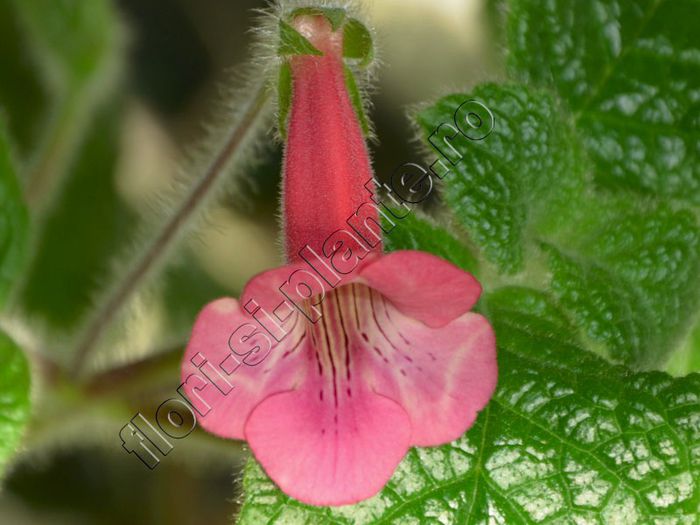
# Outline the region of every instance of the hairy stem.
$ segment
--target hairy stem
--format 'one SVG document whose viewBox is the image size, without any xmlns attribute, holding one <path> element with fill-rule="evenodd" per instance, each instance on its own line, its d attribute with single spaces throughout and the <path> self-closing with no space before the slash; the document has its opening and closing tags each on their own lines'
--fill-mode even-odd
<svg viewBox="0 0 700 525">
<path fill-rule="evenodd" d="M 179 372 L 185 343 L 181 343 L 170 348 L 162 349 L 157 352 L 149 353 L 147 357 L 135 362 L 129 363 L 124 365 L 93 376 L 82 385 L 83 392 L 91 398 L 110 396 L 117 397 L 120 392 L 132 390 L 142 385 L 152 386 L 153 377 L 167 376 L 171 381 L 174 373 L 176 377 Z"/>
<path fill-rule="evenodd" d="M 237 125 L 233 127 L 222 148 L 200 178 L 198 178 L 170 218 L 164 222 L 145 248 L 129 267 L 103 301 L 97 307 L 97 312 L 90 320 L 79 336 L 70 372 L 75 376 L 80 375 L 90 355 L 105 332 L 125 304 L 140 287 L 180 235 L 201 204 L 213 193 L 234 155 L 238 152 L 249 132 L 255 128 L 256 121 L 263 114 L 269 94 L 266 85 L 262 84 L 242 115 Z"/>
</svg>

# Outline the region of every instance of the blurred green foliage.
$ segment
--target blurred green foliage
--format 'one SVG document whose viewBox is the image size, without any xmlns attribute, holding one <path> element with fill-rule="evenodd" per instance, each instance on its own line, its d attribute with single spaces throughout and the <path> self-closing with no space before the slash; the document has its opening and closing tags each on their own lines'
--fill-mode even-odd
<svg viewBox="0 0 700 525">
<path fill-rule="evenodd" d="M 21 191 L 12 159 L 12 153 L 4 120 L 0 114 L 0 306 L 4 305 L 8 292 L 25 264 L 29 226 L 28 212 L 22 200 Z"/>
<path fill-rule="evenodd" d="M 89 2 L 70 0 L 13 0 L 16 10 L 25 30 L 25 43 L 31 48 L 40 67 L 40 72 L 55 90 L 77 90 L 97 77 L 119 51 L 117 44 L 120 28 L 115 16 L 114 5 L 108 0 L 93 0 Z"/>
<path fill-rule="evenodd" d="M 18 157 L 23 160 L 30 156 L 32 148 L 36 145 L 42 115 L 46 108 L 45 92 L 37 77 L 37 73 L 31 64 L 30 55 L 24 43 L 11 2 L 6 0 L 0 2 L 0 62 L 2 66 L 0 70 L 0 98 L 3 102 L 2 111 L 6 116 L 11 136 L 18 149 Z"/>
<path fill-rule="evenodd" d="M 0 478 L 4 475 L 6 464 L 20 445 L 30 413 L 30 375 L 28 362 L 22 351 L 4 332 L 0 331 L 0 385 L 2 385 L 2 392 L 0 396 Z"/>
<path fill-rule="evenodd" d="M 110 273 L 114 255 L 125 249 L 129 238 L 125 233 L 133 230 L 135 218 L 115 193 L 114 176 L 119 158 L 120 134 L 120 118 L 123 112 L 123 102 L 115 101 L 101 110 L 97 118 L 90 126 L 84 143 L 80 149 L 68 179 L 55 206 L 48 213 L 45 226 L 37 243 L 35 256 L 29 269 L 22 300 L 27 315 L 40 317 L 53 328 L 65 330 L 72 328 L 88 313 L 96 290 L 103 286 Z"/>
</svg>

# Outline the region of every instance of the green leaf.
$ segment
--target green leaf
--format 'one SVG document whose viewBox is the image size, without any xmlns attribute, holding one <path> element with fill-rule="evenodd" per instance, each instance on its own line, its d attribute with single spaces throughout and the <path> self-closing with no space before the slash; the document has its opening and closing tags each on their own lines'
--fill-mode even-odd
<svg viewBox="0 0 700 525">
<path fill-rule="evenodd" d="M 361 22 L 354 18 L 346 18 L 346 10 L 342 8 L 306 7 L 295 9 L 291 14 L 291 18 L 301 15 L 321 15 L 326 17 L 330 23 L 333 31 L 343 28 L 343 56 L 350 59 L 357 60 L 360 66 L 366 66 L 371 62 L 374 56 L 372 35 L 367 27 Z M 311 44 L 308 40 L 285 21 L 280 20 L 280 46 L 279 51 L 281 55 L 309 54 L 318 55 L 323 54 Z"/>
<path fill-rule="evenodd" d="M 344 74 L 346 86 L 355 112 L 360 123 L 360 125 L 364 135 L 368 135 L 370 131 L 370 126 L 369 121 L 365 113 L 363 103 L 363 98 L 357 85 L 353 71 L 346 65 L 344 68 Z"/>
<path fill-rule="evenodd" d="M 285 21 L 279 20 L 280 41 L 278 51 L 280 55 L 286 56 L 293 55 L 322 55 L 323 53 L 319 50 L 305 37 Z"/>
<path fill-rule="evenodd" d="M 4 120 L 0 114 L 0 307 L 5 303 L 8 293 L 24 264 L 27 250 L 28 230 L 28 214 L 16 176 L 11 157 L 9 139 Z"/>
<path fill-rule="evenodd" d="M 510 323 L 510 327 L 517 326 L 522 332 L 546 338 L 554 342 L 559 342 L 566 345 L 577 343 L 576 333 L 571 321 L 560 308 L 558 304 L 544 292 L 520 286 L 506 286 L 488 294 L 486 304 L 491 317 L 497 313 L 496 319 Z"/>
<path fill-rule="evenodd" d="M 114 254 L 126 248 L 135 224 L 133 215 L 121 201 L 116 192 L 114 180 L 120 146 L 121 118 L 124 106 L 119 100 L 100 110 L 76 156 L 75 163 L 61 192 L 59 201 L 47 215 L 45 225 L 37 242 L 35 256 L 27 270 L 28 276 L 20 298 L 22 308 L 27 315 L 43 320 L 51 330 L 65 331 L 75 328 L 91 308 L 94 295 L 111 273 Z"/>
<path fill-rule="evenodd" d="M 9 337 L 0 330 L 0 476 L 3 473 L 9 458 L 16 450 L 22 437 L 24 428 L 29 416 L 30 404 L 30 376 L 28 363 L 22 352 Z"/>
<path fill-rule="evenodd" d="M 330 22 L 332 30 L 335 31 L 341 26 L 345 19 L 346 13 L 345 9 L 341 8 L 311 7 L 297 8 L 292 12 L 291 17 L 292 18 L 303 15 L 320 15 L 325 17 Z"/>
<path fill-rule="evenodd" d="M 585 184 L 580 157 L 575 147 L 576 142 L 571 130 L 557 115 L 558 107 L 550 95 L 517 86 L 479 86 L 472 94 L 454 94 L 443 98 L 416 115 L 425 140 L 431 144 L 436 155 L 452 165 L 452 171 L 445 176 L 444 198 L 456 212 L 455 216 L 483 250 L 486 258 L 496 264 L 501 272 L 512 273 L 522 270 L 524 262 L 524 238 L 531 229 L 554 230 L 560 226 L 560 217 L 569 215 L 572 207 L 581 197 Z M 458 131 L 454 115 L 458 108 L 471 99 L 481 101 L 493 113 L 496 124 L 492 133 L 482 140 L 469 140 Z"/>
<path fill-rule="evenodd" d="M 0 83 L 0 106 L 6 117 L 9 134 L 17 148 L 17 159 L 20 161 L 30 155 L 32 148 L 36 142 L 41 130 L 42 118 L 46 111 L 46 97 L 36 72 L 32 69 L 25 44 L 22 40 L 21 28 L 16 18 L 12 2 L 0 2 L 0 61 L 3 79 Z"/>
<path fill-rule="evenodd" d="M 385 235 L 384 243 L 387 251 L 404 250 L 421 250 L 430 252 L 472 273 L 477 273 L 478 265 L 477 259 L 464 244 L 443 228 L 426 220 L 416 217 L 415 213 L 410 213 L 405 217 L 398 219 L 392 218 L 395 226 L 390 232 Z M 390 227 L 385 220 L 385 227 Z"/>
<path fill-rule="evenodd" d="M 598 190 L 587 176 L 592 164 L 580 150 L 578 136 L 550 94 L 517 85 L 484 85 L 469 93 L 447 96 L 417 115 L 425 138 L 433 142 L 435 154 L 455 163 L 445 178 L 444 195 L 454 215 L 501 275 L 492 285 L 508 281 L 507 274 L 522 273 L 524 279 L 541 287 L 548 285 L 570 313 L 574 324 L 592 350 L 637 368 L 661 367 L 675 348 L 682 344 L 690 324 L 697 315 L 700 290 L 700 230 L 696 216 L 690 211 L 652 203 L 631 192 L 610 193 Z M 468 140 L 455 129 L 454 152 L 441 140 L 453 134 L 455 111 L 468 99 L 479 99 L 495 114 L 496 127 L 484 140 Z M 443 127 L 436 135 L 435 131 L 443 122 L 453 127 Z"/>
<path fill-rule="evenodd" d="M 96 75 L 102 72 L 115 58 L 114 54 L 117 42 L 121 38 L 112 2 L 105 0 L 78 1 L 74 0 L 14 0 L 14 4 L 28 35 L 28 42 L 45 77 L 55 88 L 62 89 L 66 87 L 70 90 L 85 83 Z"/>
<path fill-rule="evenodd" d="M 643 368 L 653 368 L 661 366 L 686 333 L 688 325 L 697 314 L 698 300 L 698 278 L 700 270 L 700 232 L 695 218 L 689 213 L 659 209 L 652 213 L 625 212 L 621 206 L 620 213 L 608 213 L 609 220 L 591 233 L 583 232 L 578 255 L 565 255 L 548 246 L 553 290 L 572 313 L 588 337 L 605 345 L 608 355 L 614 359 Z"/>
<path fill-rule="evenodd" d="M 291 67 L 287 61 L 280 68 L 278 79 L 278 128 L 280 135 L 284 138 L 286 137 L 287 129 L 287 120 L 291 105 L 292 87 Z"/>
<path fill-rule="evenodd" d="M 677 349 L 671 357 L 666 367 L 666 371 L 672 375 L 681 376 L 694 372 L 700 372 L 700 320 L 695 325 L 686 341 L 684 345 Z"/>
<path fill-rule="evenodd" d="M 553 87 L 570 106 L 579 132 L 595 164 L 597 181 L 607 187 L 625 187 L 646 194 L 660 195 L 700 204 L 700 100 L 697 87 L 700 83 L 700 34 L 696 25 L 700 15 L 700 3 L 696 0 L 645 0 L 641 1 L 601 0 L 590 2 L 511 0 L 508 26 L 511 68 L 525 80 Z"/>
<path fill-rule="evenodd" d="M 120 70 L 124 36 L 113 3 L 109 0 L 82 1 L 78 0 L 11 0 L 11 4 L 23 30 L 22 44 L 32 55 L 34 64 L 48 100 L 48 111 L 44 111 L 40 124 L 41 135 L 37 137 L 35 147 L 27 163 L 24 186 L 26 198 L 31 209 L 43 217 L 43 212 L 53 204 L 53 196 L 58 193 L 73 160 L 74 154 L 91 119 L 94 108 L 111 93 Z"/>
<path fill-rule="evenodd" d="M 245 469 L 244 488 L 247 495 L 238 525 L 265 523 L 363 524 L 448 523 L 472 524 L 491 523 L 520 524 L 541 523 L 692 523 L 700 509 L 700 375 L 675 380 L 662 373 L 635 374 L 596 358 L 572 342 L 560 339 L 569 321 L 543 293 L 519 288 L 500 290 L 484 299 L 499 340 L 499 387 L 495 397 L 463 438 L 442 447 L 412 449 L 381 494 L 354 506 L 327 508 L 305 506 L 281 493 L 252 460 Z"/>
<path fill-rule="evenodd" d="M 372 36 L 367 27 L 357 19 L 351 18 L 346 23 L 344 27 L 343 38 L 343 53 L 344 57 L 358 60 L 361 66 L 367 65 L 372 61 L 374 54 Z"/>
</svg>

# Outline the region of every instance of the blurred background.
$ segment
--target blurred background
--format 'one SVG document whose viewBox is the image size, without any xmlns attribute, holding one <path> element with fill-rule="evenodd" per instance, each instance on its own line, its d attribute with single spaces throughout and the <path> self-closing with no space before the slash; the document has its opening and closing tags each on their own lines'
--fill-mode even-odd
<svg viewBox="0 0 700 525">
<path fill-rule="evenodd" d="M 98 292 L 106 287 L 117 257 L 134 243 L 138 230 L 153 217 L 163 195 L 175 182 L 177 170 L 205 132 L 207 121 L 227 118 L 218 102 L 248 59 L 256 13 L 265 2 L 245 0 L 0 0 L 0 111 L 7 123 L 20 174 L 39 181 L 27 196 L 33 214 L 31 257 L 12 298 L 8 330 L 32 355 L 34 412 L 22 452 L 13 461 L 0 498 L 0 524 L 228 524 L 237 511 L 240 475 L 247 454 L 241 444 L 213 438 L 199 429 L 181 441 L 153 472 L 122 449 L 119 431 L 138 410 L 151 418 L 159 404 L 174 395 L 179 382 L 179 361 L 196 313 L 206 303 L 222 295 L 236 296 L 250 276 L 280 263 L 277 204 L 281 149 L 271 132 L 255 166 L 248 169 L 241 187 L 213 204 L 202 226 L 180 242 L 165 266 L 129 304 L 123 319 L 112 329 L 100 351 L 100 374 L 79 387 L 66 380 L 53 363 L 67 361 L 68 339 L 86 320 Z M 371 115 L 377 133 L 371 147 L 378 176 L 387 177 L 396 166 L 421 157 L 406 110 L 439 95 L 502 76 L 502 51 L 498 28 L 500 8 L 496 0 L 375 0 L 362 4 L 375 29 L 381 65 L 376 70 Z M 58 172 L 65 172 L 62 184 L 47 184 Z"/>
</svg>

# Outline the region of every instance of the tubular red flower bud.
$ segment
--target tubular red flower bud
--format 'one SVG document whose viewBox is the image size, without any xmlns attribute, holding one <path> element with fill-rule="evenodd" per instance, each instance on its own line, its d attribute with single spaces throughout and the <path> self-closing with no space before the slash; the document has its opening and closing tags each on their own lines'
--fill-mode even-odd
<svg viewBox="0 0 700 525">
<path fill-rule="evenodd" d="M 307 244 L 320 254 L 324 243 L 335 230 L 347 228 L 346 221 L 364 203 L 368 201 L 372 175 L 369 157 L 360 122 L 351 102 L 344 76 L 342 31 L 333 31 L 329 22 L 323 15 L 296 17 L 293 23 L 296 29 L 312 43 L 324 55 L 296 55 L 289 58 L 292 75 L 292 97 L 287 132 L 283 176 L 285 246 L 288 260 L 292 262 L 299 260 L 299 253 Z M 381 252 L 381 243 L 373 249 Z M 372 219 L 378 220 L 376 210 Z"/>
</svg>

